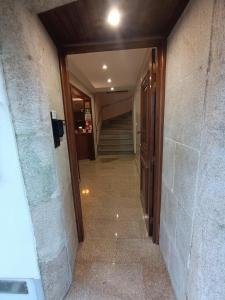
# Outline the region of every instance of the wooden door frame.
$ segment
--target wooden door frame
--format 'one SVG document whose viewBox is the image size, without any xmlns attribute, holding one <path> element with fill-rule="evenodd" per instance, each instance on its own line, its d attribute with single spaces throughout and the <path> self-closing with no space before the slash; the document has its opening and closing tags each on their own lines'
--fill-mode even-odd
<svg viewBox="0 0 225 300">
<path fill-rule="evenodd" d="M 153 225 L 154 223 L 153 230 L 153 242 L 159 244 L 160 223 L 161 201 L 162 176 L 163 151 L 163 142 L 164 120 L 165 96 L 165 85 L 166 63 L 166 41 L 163 41 L 161 47 L 157 47 L 157 51 L 158 53 L 157 58 L 158 65 L 156 79 L 159 83 L 157 86 L 156 97 L 156 120 L 155 137 L 156 149 L 155 153 L 154 172 L 155 170 L 154 179 L 154 216 Z"/>
<path fill-rule="evenodd" d="M 153 242 L 158 244 L 159 242 L 160 219 L 161 201 L 162 162 L 163 148 L 163 138 L 164 116 L 165 90 L 165 80 L 166 58 L 166 40 L 163 38 L 149 38 L 151 39 L 123 42 L 101 43 L 93 46 L 89 44 L 85 45 L 70 45 L 67 47 L 59 48 L 59 59 L 60 71 L 63 95 L 63 100 L 65 115 L 65 119 L 67 131 L 68 146 L 71 174 L 71 178 L 73 190 L 74 205 L 77 225 L 78 237 L 79 241 L 83 241 L 84 237 L 83 223 L 81 203 L 80 194 L 78 197 L 79 189 L 79 178 L 77 168 L 76 150 L 76 145 L 75 136 L 73 130 L 73 117 L 71 99 L 69 78 L 66 63 L 66 56 L 72 54 L 107 51 L 157 47 L 158 57 L 157 80 L 159 84 L 157 87 L 156 114 L 156 150 L 155 163 L 154 186 L 154 217 Z"/>
<path fill-rule="evenodd" d="M 63 102 L 65 118 L 67 139 L 68 145 L 68 150 L 70 167 L 71 175 L 71 180 L 73 195 L 73 199 L 77 229 L 78 241 L 81 242 L 84 240 L 84 233 L 82 211 L 80 194 L 79 185 L 79 175 L 77 155 L 76 140 L 74 130 L 74 118 L 71 97 L 70 85 L 68 73 L 66 65 L 66 55 L 59 54 L 59 63 L 61 79 L 62 90 L 63 98 Z"/>
</svg>

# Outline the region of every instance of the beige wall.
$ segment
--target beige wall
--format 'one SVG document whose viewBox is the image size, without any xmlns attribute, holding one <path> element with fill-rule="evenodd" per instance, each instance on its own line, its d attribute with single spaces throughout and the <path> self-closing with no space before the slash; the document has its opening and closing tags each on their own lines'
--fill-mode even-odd
<svg viewBox="0 0 225 300">
<path fill-rule="evenodd" d="M 162 198 L 160 236 L 160 245 L 172 282 L 178 300 L 206 300 L 224 299 L 225 291 L 224 267 L 225 263 L 225 245 L 224 241 L 225 231 L 225 200 L 225 146 L 224 142 L 225 122 L 225 68 L 224 64 L 225 54 L 225 27 L 224 22 L 225 10 L 224 1 L 202 0 L 191 0 L 185 11 L 168 39 L 166 81 L 164 144 Z"/>
<path fill-rule="evenodd" d="M 108 119 L 113 118 L 121 114 L 123 114 L 132 110 L 133 94 L 132 90 L 131 92 L 127 92 L 107 93 L 101 92 L 103 93 L 96 93 L 95 96 L 96 102 L 102 112 L 102 119 L 104 120 Z"/>
<path fill-rule="evenodd" d="M 113 118 L 126 113 L 132 111 L 132 107 L 133 97 L 129 97 L 131 98 L 125 99 L 120 102 L 113 103 L 107 106 L 103 106 L 102 112 L 102 116 L 103 120 L 105 120 Z"/>
<path fill-rule="evenodd" d="M 1 50 L 0 54 L 9 102 L 9 106 L 14 128 L 23 178 L 25 183 L 26 193 L 29 203 L 36 242 L 41 277 L 44 288 L 46 300 L 61 300 L 67 291 L 71 283 L 77 245 L 78 244 L 73 204 L 66 135 L 64 135 L 60 148 L 54 149 L 50 115 L 50 110 L 55 110 L 59 118 L 64 119 L 61 88 L 57 52 L 37 16 L 21 3 L 24 1 L 2 0 L 0 7 L 0 38 Z"/>
</svg>

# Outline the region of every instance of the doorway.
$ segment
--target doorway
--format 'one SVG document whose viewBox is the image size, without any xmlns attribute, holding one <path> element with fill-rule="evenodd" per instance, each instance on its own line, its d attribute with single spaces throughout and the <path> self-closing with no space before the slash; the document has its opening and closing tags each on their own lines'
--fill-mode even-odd
<svg viewBox="0 0 225 300">
<path fill-rule="evenodd" d="M 158 243 L 159 239 L 160 209 L 161 183 L 163 127 L 164 93 L 165 56 L 165 45 L 162 43 L 156 47 L 151 47 L 151 58 L 149 62 L 149 66 L 147 76 L 142 82 L 142 98 L 141 96 L 142 110 L 147 114 L 141 116 L 141 146 L 140 150 L 141 154 L 141 177 L 141 194 L 142 204 L 145 216 L 148 233 L 152 238 L 153 242 Z M 79 168 L 77 158 L 73 153 L 77 153 L 77 142 L 71 127 L 67 132 L 68 138 L 72 180 L 74 187 L 74 203 L 76 214 L 76 220 L 78 225 L 79 239 L 81 242 L 83 239 L 83 224 L 81 203 L 81 199 L 79 193 Z M 71 49 L 67 52 L 60 53 L 60 65 L 63 91 L 65 112 L 67 127 L 74 123 L 74 116 L 71 112 L 71 92 L 69 80 L 67 61 L 66 55 L 74 53 Z M 98 51 L 102 50 L 102 45 Z M 124 45 L 120 47 L 124 49 Z"/>
</svg>

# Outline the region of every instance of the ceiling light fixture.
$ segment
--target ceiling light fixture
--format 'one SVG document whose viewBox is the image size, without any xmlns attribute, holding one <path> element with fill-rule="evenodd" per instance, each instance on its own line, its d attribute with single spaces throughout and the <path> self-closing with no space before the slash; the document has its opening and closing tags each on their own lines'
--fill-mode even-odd
<svg viewBox="0 0 225 300">
<path fill-rule="evenodd" d="M 83 99 L 81 98 L 72 98 L 73 101 L 83 101 Z"/>
<path fill-rule="evenodd" d="M 113 91 L 114 91 L 114 87 L 111 87 L 110 90 Z"/>
<path fill-rule="evenodd" d="M 113 82 L 112 81 L 111 78 L 108 78 L 107 81 L 109 83 Z"/>
<path fill-rule="evenodd" d="M 105 70 L 109 67 L 105 64 L 103 64 L 102 69 Z"/>
<path fill-rule="evenodd" d="M 112 8 L 109 12 L 107 19 L 108 24 L 112 26 L 112 27 L 116 27 L 120 24 L 121 18 L 121 14 L 117 8 Z"/>
</svg>

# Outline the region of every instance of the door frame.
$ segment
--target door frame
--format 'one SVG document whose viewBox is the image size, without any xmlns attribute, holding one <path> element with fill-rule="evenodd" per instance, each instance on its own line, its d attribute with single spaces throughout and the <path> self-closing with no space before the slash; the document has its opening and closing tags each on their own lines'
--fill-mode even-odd
<svg viewBox="0 0 225 300">
<path fill-rule="evenodd" d="M 159 244 L 160 217 L 161 203 L 161 192 L 162 170 L 163 140 L 164 114 L 165 92 L 165 81 L 166 59 L 166 40 L 163 38 L 149 38 L 151 39 L 131 41 L 122 43 L 121 42 L 103 43 L 92 45 L 89 44 L 85 45 L 74 44 L 67 47 L 59 48 L 58 51 L 63 97 L 63 99 L 68 145 L 69 158 L 70 164 L 72 188 L 73 188 L 73 197 L 79 242 L 83 241 L 84 236 L 82 212 L 79 185 L 78 164 L 76 156 L 76 145 L 75 136 L 73 130 L 73 117 L 71 100 L 70 85 L 66 61 L 66 56 L 72 54 L 119 50 L 145 48 L 149 48 L 153 47 L 157 48 L 158 57 L 157 80 L 159 83 L 157 87 L 156 114 L 156 151 L 155 162 L 154 185 L 154 212 L 155 220 L 154 218 L 153 243 Z"/>
<path fill-rule="evenodd" d="M 71 181 L 73 196 L 73 200 L 77 229 L 78 241 L 83 243 L 84 237 L 83 219 L 82 212 L 81 201 L 79 185 L 79 169 L 77 155 L 76 140 L 74 130 L 74 117 L 72 103 L 71 98 L 71 94 L 69 78 L 67 69 L 66 64 L 66 55 L 59 55 L 59 62 L 61 81 L 63 101 L 66 129 L 68 148 L 69 160 L 71 176 Z"/>
</svg>

